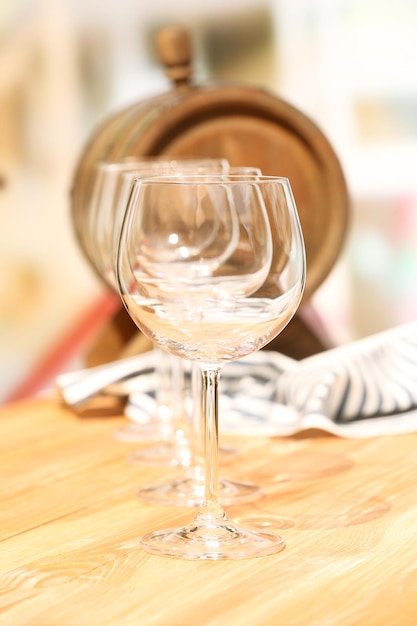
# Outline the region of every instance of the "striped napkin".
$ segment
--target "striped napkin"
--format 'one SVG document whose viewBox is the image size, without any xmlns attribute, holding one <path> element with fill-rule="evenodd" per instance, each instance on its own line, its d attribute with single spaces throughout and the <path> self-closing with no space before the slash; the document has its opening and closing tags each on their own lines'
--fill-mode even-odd
<svg viewBox="0 0 417 626">
<path fill-rule="evenodd" d="M 417 323 L 410 323 L 298 361 L 272 351 L 261 351 L 225 366 L 220 379 L 220 406 L 219 429 L 222 433 L 269 436 L 285 436 L 310 428 L 318 428 L 343 437 L 368 437 L 417 431 Z M 151 378 L 148 387 L 137 392 L 132 390 L 125 409 L 127 417 L 133 421 L 145 421 L 156 408 Z"/>
<path fill-rule="evenodd" d="M 220 378 L 220 406 L 219 427 L 220 433 L 269 436 L 285 436 L 310 428 L 318 428 L 344 437 L 366 437 L 417 431 L 417 322 L 412 322 L 298 361 L 273 351 L 262 350 L 225 366 Z M 55 382 L 64 401 L 70 406 L 79 406 L 98 393 L 127 397 L 125 408 L 126 417 L 133 422 L 148 422 L 156 413 L 156 395 L 157 377 L 154 370 L 158 351 L 151 350 L 138 356 L 97 367 L 59 375 Z M 186 363 L 187 390 L 191 389 L 191 365 Z M 192 402 L 188 397 L 188 405 L 192 411 Z"/>
<path fill-rule="evenodd" d="M 302 427 L 319 427 L 344 436 L 360 437 L 407 432 L 417 430 L 417 322 L 412 322 L 302 360 L 293 370 L 284 372 L 277 378 L 276 397 L 277 401 L 292 407 L 299 414 Z"/>
</svg>

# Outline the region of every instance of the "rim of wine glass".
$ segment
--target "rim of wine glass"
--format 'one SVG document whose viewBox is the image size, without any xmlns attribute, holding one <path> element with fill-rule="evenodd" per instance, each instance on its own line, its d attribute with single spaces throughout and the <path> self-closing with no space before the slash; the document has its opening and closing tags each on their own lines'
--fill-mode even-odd
<svg viewBox="0 0 417 626">
<path fill-rule="evenodd" d="M 134 199 L 140 192 L 140 188 L 145 185 L 162 183 L 169 185 L 192 185 L 200 182 L 206 185 L 220 185 L 226 183 L 240 184 L 263 185 L 275 182 L 281 184 L 284 189 L 285 196 L 293 210 L 290 211 L 290 220 L 293 224 L 298 235 L 303 241 L 303 233 L 296 202 L 293 193 L 291 185 L 288 177 L 258 174 L 241 174 L 211 173 L 202 174 L 182 175 L 181 173 L 147 177 L 133 177 L 131 183 L 129 200 L 121 228 L 121 237 L 123 236 L 123 232 L 130 219 L 131 210 L 135 203 Z M 304 258 L 302 284 L 301 291 L 304 295 L 306 282 L 306 252 L 304 242 L 303 243 L 303 254 Z M 117 264 L 118 266 L 120 248 L 117 254 Z"/>
<path fill-rule="evenodd" d="M 226 172 L 210 172 L 190 174 L 180 172 L 166 175 L 166 174 L 152 176 L 138 177 L 133 176 L 131 180 L 134 184 L 165 182 L 168 184 L 191 184 L 199 181 L 204 182 L 210 182 L 214 184 L 223 182 L 234 181 L 263 183 L 276 181 L 285 184 L 291 188 L 291 183 L 288 177 L 280 176 L 266 175 L 254 173 L 230 173 Z"/>
<path fill-rule="evenodd" d="M 156 172 L 159 168 L 170 167 L 179 167 L 190 168 L 208 165 L 219 165 L 227 168 L 231 167 L 227 160 L 223 158 L 196 158 L 190 159 L 170 157 L 166 158 L 152 157 L 145 157 L 137 158 L 131 157 L 122 161 L 113 162 L 107 161 L 97 161 L 94 165 L 94 169 L 121 172 L 125 171 L 128 172 L 132 170 L 152 170 L 154 166 Z"/>
<path fill-rule="evenodd" d="M 153 157 L 128 157 L 121 161 L 109 161 L 101 160 L 95 163 L 94 168 L 97 176 L 94 186 L 95 190 L 100 176 L 113 175 L 116 182 L 118 176 L 126 177 L 133 181 L 134 173 L 140 178 L 159 176 L 168 176 L 178 168 L 188 174 L 197 173 L 199 168 L 207 168 L 207 173 L 220 174 L 229 170 L 230 166 L 228 160 L 222 157 L 199 157 L 179 158 L 167 155 Z M 106 276 L 101 253 L 97 252 L 96 246 L 97 242 L 96 230 L 100 212 L 98 208 L 86 212 L 86 218 L 88 222 L 84 237 L 84 247 L 88 257 L 95 268 L 108 285 L 113 288 Z M 93 199 L 95 196 L 93 192 L 92 205 L 94 209 Z"/>
<path fill-rule="evenodd" d="M 143 185 L 162 183 L 170 185 L 192 185 L 200 182 L 203 184 L 218 185 L 223 183 L 244 184 L 262 185 L 273 182 L 279 183 L 284 187 L 287 198 L 292 206 L 291 219 L 300 237 L 303 239 L 302 227 L 298 212 L 297 205 L 293 193 L 290 181 L 288 177 L 270 175 L 246 174 L 238 174 L 216 173 L 208 172 L 210 173 L 185 175 L 179 173 L 166 175 L 146 177 L 133 177 L 131 183 L 129 202 L 124 216 L 121 233 L 129 219 L 130 210 L 132 206 L 131 202 L 135 195 L 141 192 L 139 190 Z M 306 261 L 304 261 L 304 269 L 302 283 L 302 294 L 305 290 L 306 278 Z M 306 252 L 304 244 L 303 251 L 304 259 L 306 259 Z"/>
</svg>

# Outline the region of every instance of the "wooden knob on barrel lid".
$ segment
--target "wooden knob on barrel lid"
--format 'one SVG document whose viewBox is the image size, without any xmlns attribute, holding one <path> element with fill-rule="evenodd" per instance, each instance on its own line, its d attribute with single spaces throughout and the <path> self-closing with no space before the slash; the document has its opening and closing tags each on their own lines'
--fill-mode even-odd
<svg viewBox="0 0 417 626">
<path fill-rule="evenodd" d="M 166 76 L 178 86 L 182 85 L 188 82 L 192 74 L 191 61 L 192 57 L 191 50 L 191 44 L 188 30 L 184 27 L 177 25 L 171 25 L 162 29 L 157 33 L 155 42 L 157 51 L 161 62 L 164 66 Z"/>
</svg>

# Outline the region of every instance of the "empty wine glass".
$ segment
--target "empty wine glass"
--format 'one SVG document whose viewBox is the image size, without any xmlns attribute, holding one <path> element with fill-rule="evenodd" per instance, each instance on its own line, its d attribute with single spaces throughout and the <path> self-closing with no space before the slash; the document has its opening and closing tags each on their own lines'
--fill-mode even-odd
<svg viewBox="0 0 417 626">
<path fill-rule="evenodd" d="M 185 468 L 184 474 L 175 479 L 145 486 L 138 491 L 138 495 L 141 499 L 158 504 L 193 507 L 201 504 L 204 494 L 204 477 L 200 419 L 201 415 L 199 382 L 194 363 L 191 376 L 192 384 L 189 390 L 191 397 L 191 409 L 189 414 L 190 428 L 178 419 L 178 429 L 169 431 L 169 419 L 165 424 L 167 436 L 161 445 L 139 450 L 128 455 L 129 463 L 162 463 Z M 219 493 L 224 504 L 233 504 L 252 501 L 263 496 L 263 491 L 259 485 L 250 481 L 238 481 L 220 477 L 219 482 Z M 229 178 L 253 177 L 257 179 L 261 174 L 261 169 L 251 166 L 221 167 L 216 170 L 215 163 L 207 167 L 200 163 L 198 169 L 200 173 L 204 171 L 205 177 L 218 176 L 221 170 L 226 170 Z M 121 178 L 119 199 L 113 221 L 119 225 L 126 207 L 122 204 L 128 202 L 136 178 L 144 178 L 133 172 L 124 172 Z M 212 266 L 222 263 L 236 245 L 237 223 L 234 223 L 234 235 L 229 238 L 227 248 L 220 250 L 220 256 L 211 260 Z M 235 448 L 221 446 L 218 451 L 222 461 L 228 461 L 236 456 L 237 452 Z M 181 162 L 175 168 L 175 176 L 184 176 L 190 171 L 190 167 L 183 167 Z M 185 375 L 177 376 L 176 389 L 172 392 L 178 396 L 179 383 L 185 381 Z M 165 352 L 165 359 L 170 357 L 176 361 L 171 366 L 171 370 L 182 360 Z M 134 440 L 134 424 L 129 430 L 130 440 Z M 184 396 L 175 405 L 185 408 Z M 209 242 L 202 239 L 198 244 L 204 248 Z M 209 239 L 215 238 L 217 233 L 213 231 L 208 235 Z M 166 405 L 162 404 L 162 412 L 166 411 Z M 166 383 L 174 382 L 166 377 Z M 119 226 L 115 230 L 121 230 Z"/>
<path fill-rule="evenodd" d="M 122 300 L 129 314 L 145 335 L 170 353 L 197 363 L 201 373 L 201 404 L 203 411 L 204 465 L 205 485 L 203 501 L 195 518 L 186 526 L 150 532 L 141 539 L 142 548 L 152 553 L 188 559 L 238 559 L 271 554 L 284 548 L 284 540 L 275 534 L 237 526 L 228 518 L 219 500 L 218 459 L 218 381 L 223 365 L 262 348 L 282 330 L 294 314 L 301 300 L 305 281 L 305 252 L 299 220 L 289 181 L 278 177 L 265 177 L 230 179 L 226 176 L 160 177 L 135 181 L 123 224 L 118 252 L 117 279 Z M 239 225 L 238 239 L 231 244 L 236 219 Z"/>
<path fill-rule="evenodd" d="M 201 504 L 204 494 L 204 460 L 201 423 L 201 389 L 200 372 L 198 366 L 192 362 L 191 369 L 191 376 L 190 391 L 192 400 L 191 405 L 190 419 L 192 427 L 182 439 L 182 459 L 188 462 L 180 462 L 185 469 L 184 474 L 176 478 L 145 486 L 138 491 L 138 496 L 145 501 L 160 504 L 193 507 Z M 257 484 L 250 481 L 238 481 L 220 477 L 218 482 L 220 499 L 225 504 L 234 504 L 253 501 L 263 496 L 263 489 Z M 261 169 L 249 166 L 242 167 L 228 167 L 227 172 L 228 179 L 257 178 L 261 175 Z M 140 462 L 160 459 L 162 454 L 156 454 L 153 447 L 130 454 L 128 459 L 132 462 Z M 130 195 L 135 176 L 129 173 L 123 176 L 125 180 L 123 185 L 124 191 L 120 195 L 127 200 Z M 220 458 L 223 462 L 234 458 L 237 453 L 235 448 L 220 446 L 219 451 Z M 212 259 L 212 263 L 221 263 L 232 251 L 238 241 L 231 239 L 226 249 L 221 251 L 221 258 Z M 204 175 L 208 178 L 217 174 L 207 170 Z M 189 448 L 184 444 L 187 436 L 191 438 Z M 178 457 L 173 456 L 173 465 Z M 176 171 L 176 175 L 185 175 Z"/>
<path fill-rule="evenodd" d="M 201 171 L 208 172 L 223 172 L 229 167 L 227 160 L 214 158 L 177 159 L 165 156 L 165 157 L 130 158 L 118 163 L 100 162 L 96 164 L 92 198 L 88 213 L 85 245 L 90 259 L 98 272 L 112 290 L 117 291 L 115 275 L 115 258 L 123 215 L 133 176 L 140 177 L 171 173 L 181 170 L 197 173 Z M 166 353 L 155 346 L 155 364 L 157 409 L 154 418 L 145 423 L 132 425 L 119 429 L 115 434 L 120 440 L 145 442 L 154 441 L 164 441 L 165 445 L 152 450 L 133 453 L 129 459 L 133 462 L 139 460 L 151 462 L 166 463 L 173 466 L 189 466 L 190 460 L 188 421 L 185 412 L 183 363 L 174 356 Z"/>
<path fill-rule="evenodd" d="M 127 458 L 129 463 L 138 464 L 145 463 L 184 468 L 184 473 L 176 479 L 145 487 L 139 490 L 138 495 L 141 499 L 160 504 L 192 507 L 200 504 L 203 498 L 204 490 L 199 420 L 200 416 L 199 399 L 192 394 L 191 410 L 187 411 L 186 393 L 190 391 L 185 384 L 186 378 L 183 360 L 155 346 L 154 350 L 155 374 L 156 414 L 146 422 L 132 424 L 118 429 L 114 434 L 119 440 L 145 443 L 157 441 L 158 445 L 139 449 L 130 453 Z M 207 176 L 215 175 L 227 171 L 232 176 L 259 176 L 262 172 L 256 167 L 232 167 L 223 159 L 152 160 L 148 158 L 145 162 L 131 159 L 127 162 L 115 163 L 98 163 L 97 168 L 97 177 L 93 196 L 94 200 L 90 218 L 90 229 L 93 234 L 91 250 L 96 268 L 111 287 L 115 289 L 115 252 L 120 234 L 121 225 L 134 180 L 168 173 L 180 176 L 189 173 L 203 173 Z M 249 481 L 234 481 L 222 477 L 219 481 L 219 490 L 224 504 L 252 501 L 262 496 L 263 492 L 259 485 Z M 221 446 L 220 451 L 221 461 L 228 461 L 237 455 L 236 448 Z M 229 254 L 235 244 L 231 236 L 227 249 L 220 251 L 223 258 Z M 216 232 L 209 232 L 208 238 L 216 237 Z M 207 246 L 208 242 L 200 240 L 199 245 Z M 212 264 L 221 262 L 221 258 L 212 260 Z M 237 235 L 237 223 L 232 226 Z M 195 373 L 193 377 L 195 387 Z"/>
<path fill-rule="evenodd" d="M 117 290 L 115 280 L 115 259 L 122 220 L 128 197 L 130 193 L 131 180 L 135 177 L 150 177 L 154 175 L 169 175 L 182 172 L 195 173 L 217 173 L 229 171 L 229 165 L 227 160 L 221 158 L 177 159 L 166 157 L 149 157 L 141 159 L 130 158 L 120 162 L 100 162 L 96 163 L 92 199 L 89 209 L 87 235 L 89 235 L 90 245 L 88 246 L 89 254 L 96 269 L 111 288 Z"/>
<path fill-rule="evenodd" d="M 178 159 L 163 157 L 143 160 L 132 159 L 118 163 L 99 162 L 96 168 L 97 172 L 90 218 L 90 231 L 94 233 L 94 245 L 91 245 L 91 252 L 96 268 L 113 290 L 115 287 L 115 256 L 123 217 L 134 179 L 163 174 L 203 173 L 209 175 L 227 171 L 234 175 L 260 175 L 261 171 L 255 167 L 231 167 L 225 159 L 208 158 Z M 192 482 L 181 483 L 181 491 L 178 495 L 178 502 L 193 506 L 202 493 L 201 473 L 195 466 L 190 448 L 190 435 L 189 420 L 185 415 L 184 384 L 185 376 L 181 360 L 156 348 L 156 381 L 157 411 L 155 417 L 145 423 L 131 424 L 117 430 L 115 434 L 119 440 L 143 442 L 162 441 L 160 446 L 131 452 L 128 458 L 131 463 L 156 463 L 174 466 L 193 467 L 190 472 L 199 483 L 194 487 Z M 222 447 L 222 458 L 231 457 L 236 454 L 233 449 Z M 172 502 L 174 493 L 157 496 L 163 499 L 165 503 Z M 255 491 L 254 485 L 244 484 L 242 488 L 248 498 L 248 490 Z M 237 495 L 237 486 L 229 484 L 227 490 Z M 146 497 L 158 497 L 148 491 Z M 191 421 L 195 413 L 191 412 Z"/>
</svg>

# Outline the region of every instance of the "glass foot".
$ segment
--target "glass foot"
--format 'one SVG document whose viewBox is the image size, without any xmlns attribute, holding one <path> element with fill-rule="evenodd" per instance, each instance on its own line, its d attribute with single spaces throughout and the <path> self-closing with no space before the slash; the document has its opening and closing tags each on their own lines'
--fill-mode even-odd
<svg viewBox="0 0 417 626">
<path fill-rule="evenodd" d="M 140 424 L 136 423 L 134 424 L 130 424 L 122 428 L 117 429 L 114 433 L 114 437 L 118 440 L 124 442 L 143 443 L 161 441 L 162 435 L 160 426 L 155 422 L 151 422 Z"/>
<path fill-rule="evenodd" d="M 151 503 L 172 506 L 192 507 L 201 505 L 204 497 L 204 481 L 193 478 L 186 478 L 156 485 L 151 485 L 142 489 L 138 493 L 138 497 L 143 500 Z M 219 499 L 222 505 L 231 505 L 239 503 L 250 502 L 262 497 L 264 494 L 262 488 L 255 483 L 230 481 L 225 479 L 219 479 Z"/>
<path fill-rule="evenodd" d="M 193 456 L 188 442 L 185 439 L 183 443 L 162 443 L 159 445 L 138 450 L 128 455 L 127 459 L 129 463 L 134 465 L 139 464 L 143 464 L 159 465 L 173 467 L 182 467 L 186 468 L 190 467 L 193 461 Z M 219 449 L 219 459 L 221 463 L 231 462 L 238 455 L 238 451 L 234 448 L 228 447 Z"/>
<path fill-rule="evenodd" d="M 142 464 L 159 465 L 173 467 L 189 467 L 192 459 L 192 455 L 188 446 L 179 446 L 169 443 L 138 450 L 128 455 L 127 460 L 131 465 Z"/>
<path fill-rule="evenodd" d="M 285 547 L 284 540 L 278 535 L 265 531 L 258 531 L 233 525 L 228 519 L 219 522 L 193 523 L 178 529 L 169 529 L 152 532 L 145 535 L 141 540 L 141 546 L 144 550 L 153 554 L 191 560 L 202 560 L 241 559 L 265 556 L 282 551 Z"/>
</svg>

